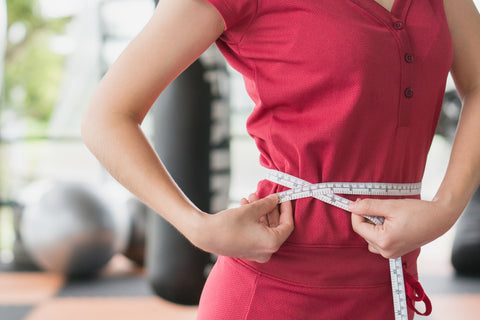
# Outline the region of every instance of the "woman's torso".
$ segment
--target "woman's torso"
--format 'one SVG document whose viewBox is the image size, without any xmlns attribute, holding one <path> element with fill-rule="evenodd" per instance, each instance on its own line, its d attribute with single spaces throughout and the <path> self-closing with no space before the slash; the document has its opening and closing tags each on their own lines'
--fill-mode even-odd
<svg viewBox="0 0 480 320">
<path fill-rule="evenodd" d="M 261 154 L 260 161 L 263 166 L 291 174 L 312 183 L 337 181 L 410 183 L 421 181 L 427 154 L 435 129 L 442 102 L 446 78 L 452 59 L 452 44 L 441 0 L 395 0 L 391 13 L 374 0 L 300 0 L 296 1 L 258 0 L 253 16 L 244 18 L 244 22 L 227 30 L 217 44 L 231 64 L 244 75 L 247 90 L 255 103 L 255 107 L 247 122 L 248 131 L 255 141 Z M 294 204 L 296 229 L 288 241 L 294 244 L 348 246 L 364 245 L 364 241 L 353 232 L 350 225 L 350 216 L 341 210 L 312 199 L 301 199 Z M 260 181 L 257 192 L 262 196 L 285 189 L 266 181 Z"/>
</svg>

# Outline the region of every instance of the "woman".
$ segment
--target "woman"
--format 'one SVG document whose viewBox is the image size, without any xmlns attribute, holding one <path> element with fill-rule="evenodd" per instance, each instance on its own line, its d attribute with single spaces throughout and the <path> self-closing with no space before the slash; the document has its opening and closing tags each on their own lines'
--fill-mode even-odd
<svg viewBox="0 0 480 320">
<path fill-rule="evenodd" d="M 199 248 L 220 255 L 203 291 L 198 319 L 394 319 L 387 258 L 403 256 L 405 273 L 415 278 L 418 248 L 445 233 L 455 222 L 480 182 L 480 63 L 480 19 L 472 0 L 328 0 L 321 1 L 234 0 L 162 0 L 150 22 L 114 64 L 101 82 L 91 101 L 83 122 L 82 135 L 87 145 L 114 177 L 165 218 Z M 243 74 L 247 90 L 256 105 L 246 127 L 260 149 L 262 166 L 314 183 L 338 181 L 357 182 L 416 183 L 420 181 L 441 105 L 447 73 L 450 69 L 463 102 L 463 110 L 446 175 L 434 199 L 425 202 L 414 196 L 407 199 L 362 199 L 351 205 L 352 215 L 310 197 L 279 205 L 275 193 L 288 188 L 266 180 L 260 181 L 256 193 L 243 200 L 241 207 L 209 215 L 198 210 L 175 185 L 139 127 L 155 99 L 169 83 L 215 41 L 229 63 Z M 362 215 L 385 217 L 383 226 L 372 225 Z M 146 59 L 146 52 L 156 52 L 156 59 Z"/>
</svg>

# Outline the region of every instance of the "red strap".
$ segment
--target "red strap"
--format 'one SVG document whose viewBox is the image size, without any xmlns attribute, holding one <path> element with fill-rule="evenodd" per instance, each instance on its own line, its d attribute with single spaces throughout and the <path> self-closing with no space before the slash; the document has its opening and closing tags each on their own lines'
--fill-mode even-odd
<svg viewBox="0 0 480 320">
<path fill-rule="evenodd" d="M 418 280 L 417 280 L 406 271 L 405 264 L 403 267 L 405 283 L 405 287 L 407 299 L 407 303 L 408 307 L 414 310 L 417 314 L 425 316 L 430 315 L 432 311 L 432 305 L 430 300 L 424 291 L 421 285 Z M 421 312 L 415 308 L 415 302 L 419 302 L 422 301 L 425 305 L 425 312 Z"/>
</svg>

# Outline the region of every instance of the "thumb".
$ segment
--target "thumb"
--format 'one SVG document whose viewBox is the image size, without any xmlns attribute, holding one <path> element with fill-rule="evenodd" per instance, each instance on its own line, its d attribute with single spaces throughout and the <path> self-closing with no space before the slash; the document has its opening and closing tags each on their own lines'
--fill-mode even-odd
<svg viewBox="0 0 480 320">
<path fill-rule="evenodd" d="M 273 210 L 279 203 L 279 199 L 278 195 L 274 194 L 272 194 L 262 199 L 261 199 L 249 204 L 249 206 L 254 210 L 252 210 L 254 214 L 257 218 L 261 217 L 267 214 Z"/>
<path fill-rule="evenodd" d="M 352 226 L 353 230 L 363 238 L 364 238 L 369 245 L 369 250 L 374 253 L 375 248 L 374 244 L 378 242 L 377 241 L 379 237 L 385 230 L 383 225 L 376 225 L 366 221 L 366 219 L 359 215 L 353 214 L 352 213 L 351 218 Z"/>
<path fill-rule="evenodd" d="M 369 199 L 361 199 L 363 200 L 358 200 L 349 204 L 349 209 L 352 213 L 357 215 L 376 216 L 386 217 L 391 209 L 390 205 L 389 200 Z"/>
</svg>

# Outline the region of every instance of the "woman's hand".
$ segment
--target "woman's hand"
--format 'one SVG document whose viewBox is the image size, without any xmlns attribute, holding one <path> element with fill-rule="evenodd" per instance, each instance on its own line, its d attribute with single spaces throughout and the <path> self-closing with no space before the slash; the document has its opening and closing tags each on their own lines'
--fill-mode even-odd
<svg viewBox="0 0 480 320">
<path fill-rule="evenodd" d="M 246 259 L 262 263 L 267 262 L 270 258 L 280 247 L 292 232 L 294 228 L 292 209 L 290 201 L 278 205 L 278 196 L 272 195 L 262 199 L 258 199 L 255 195 L 251 195 L 248 200 L 242 199 L 240 207 L 226 210 L 212 215 L 205 215 L 202 217 L 204 226 L 199 228 L 197 234 L 191 241 L 201 249 L 217 254 Z"/>
<path fill-rule="evenodd" d="M 443 234 L 453 225 L 458 214 L 452 214 L 451 207 L 439 201 L 427 201 L 412 199 L 391 200 L 363 199 L 350 204 L 349 208 L 352 212 L 352 225 L 354 230 L 367 241 L 369 250 L 373 253 L 379 254 L 386 258 L 396 258 L 414 250 L 425 244 L 429 243 Z M 385 218 L 384 225 L 374 225 L 361 215 L 381 216 Z"/>
<path fill-rule="evenodd" d="M 260 217 L 259 221 L 267 226 L 274 227 L 278 226 L 280 222 L 280 212 L 278 206 L 274 209 L 274 210 L 267 214 L 267 215 Z M 260 199 L 256 193 L 253 193 L 249 195 L 248 199 L 244 198 L 241 199 L 240 202 L 241 205 L 245 205 L 256 201 Z M 289 201 L 290 206 L 291 206 L 291 202 Z"/>
</svg>

